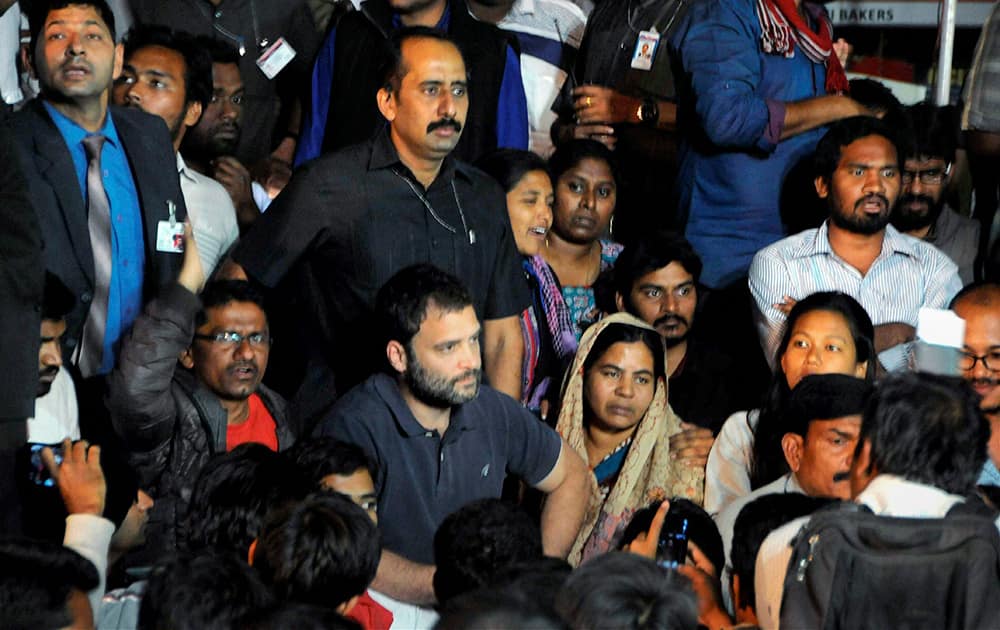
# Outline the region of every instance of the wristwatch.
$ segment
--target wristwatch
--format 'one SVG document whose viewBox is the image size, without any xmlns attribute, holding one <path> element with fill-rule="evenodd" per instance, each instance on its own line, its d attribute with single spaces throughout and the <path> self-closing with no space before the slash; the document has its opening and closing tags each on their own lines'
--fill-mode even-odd
<svg viewBox="0 0 1000 630">
<path fill-rule="evenodd" d="M 659 114 L 659 108 L 657 103 L 654 99 L 646 98 L 642 100 L 637 111 L 637 117 L 640 123 L 652 127 L 657 125 Z"/>
</svg>

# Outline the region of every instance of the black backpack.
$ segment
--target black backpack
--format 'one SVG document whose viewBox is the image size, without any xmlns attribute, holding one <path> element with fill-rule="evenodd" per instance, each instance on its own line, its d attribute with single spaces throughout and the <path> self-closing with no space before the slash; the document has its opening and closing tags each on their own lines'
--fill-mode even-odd
<svg viewBox="0 0 1000 630">
<path fill-rule="evenodd" d="M 981 630 L 1000 629 L 1000 536 L 993 520 L 996 515 L 983 504 L 974 500 L 954 506 L 944 518 L 900 518 L 875 515 L 865 506 L 843 501 L 817 511 L 792 541 L 793 550 L 785 578 L 780 617 L 782 630 L 883 628 L 897 630 Z"/>
</svg>

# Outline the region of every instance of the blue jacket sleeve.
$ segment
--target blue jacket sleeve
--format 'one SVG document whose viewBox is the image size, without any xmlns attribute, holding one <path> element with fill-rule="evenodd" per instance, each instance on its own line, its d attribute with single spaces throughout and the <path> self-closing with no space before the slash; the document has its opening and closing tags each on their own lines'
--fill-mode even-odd
<svg viewBox="0 0 1000 630">
<path fill-rule="evenodd" d="M 529 128 L 526 97 L 523 84 L 518 55 L 511 47 L 507 46 L 504 72 L 498 98 L 496 132 L 498 148 L 511 148 L 527 150 L 529 141 Z"/>
<path fill-rule="evenodd" d="M 784 108 L 782 102 L 770 101 L 759 94 L 762 70 L 759 27 L 752 2 L 746 0 L 728 1 L 712 0 L 704 3 L 696 3 L 688 16 L 690 27 L 680 44 L 684 72 L 690 76 L 695 102 L 695 111 L 709 140 L 720 147 L 757 148 L 766 151 L 774 151 L 783 120 L 771 121 L 772 114 L 783 118 Z"/>
<path fill-rule="evenodd" d="M 321 154 L 329 110 L 331 86 L 334 68 L 336 29 L 332 28 L 318 53 L 314 64 L 311 83 L 310 101 L 304 118 L 294 161 L 295 168 Z"/>
</svg>

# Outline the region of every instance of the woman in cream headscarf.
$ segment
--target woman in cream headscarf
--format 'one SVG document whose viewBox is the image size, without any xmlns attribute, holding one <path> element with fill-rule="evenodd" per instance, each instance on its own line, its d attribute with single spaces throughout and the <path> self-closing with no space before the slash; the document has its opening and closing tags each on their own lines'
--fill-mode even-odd
<svg viewBox="0 0 1000 630">
<path fill-rule="evenodd" d="M 574 566 L 590 557 L 616 548 L 622 532 L 635 511 L 655 500 L 679 496 L 701 503 L 704 483 L 704 469 L 688 465 L 671 455 L 669 437 L 681 431 L 680 420 L 668 406 L 665 373 L 665 352 L 661 338 L 655 330 L 631 315 L 620 313 L 601 319 L 584 333 L 564 391 L 562 406 L 556 428 L 572 448 L 586 460 L 592 471 L 590 498 L 583 525 L 570 552 L 569 561 Z"/>
</svg>

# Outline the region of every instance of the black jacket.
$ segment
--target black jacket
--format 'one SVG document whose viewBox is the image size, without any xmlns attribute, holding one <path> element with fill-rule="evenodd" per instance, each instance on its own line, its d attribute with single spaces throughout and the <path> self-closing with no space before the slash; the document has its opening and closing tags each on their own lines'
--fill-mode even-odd
<svg viewBox="0 0 1000 630">
<path fill-rule="evenodd" d="M 215 395 L 199 383 L 192 374 L 179 365 L 176 357 L 191 344 L 195 317 L 201 306 L 199 298 L 175 283 L 159 298 L 149 303 L 123 343 L 118 365 L 109 377 L 109 407 L 115 429 L 127 445 L 132 463 L 139 475 L 141 487 L 149 492 L 155 501 L 147 531 L 147 539 L 153 549 L 169 550 L 176 547 L 178 527 L 185 516 L 193 487 L 201 468 L 213 454 L 226 452 L 227 413 Z M 275 421 L 279 450 L 287 449 L 295 440 L 289 421 L 286 401 L 262 385 L 257 391 Z"/>
<path fill-rule="evenodd" d="M 73 160 L 62 136 L 40 100 L 36 99 L 7 119 L 5 124 L 15 139 L 21 166 L 27 179 L 29 196 L 41 229 L 45 268 L 57 275 L 78 299 L 67 319 L 67 329 L 63 339 L 64 350 L 69 357 L 80 339 L 94 289 L 94 268 L 85 201 L 79 187 Z M 128 159 L 139 198 L 145 239 L 146 263 L 144 298 L 150 299 L 175 280 L 180 269 L 181 255 L 156 251 L 156 235 L 159 221 L 168 219 L 167 200 L 174 202 L 179 222 L 186 218 L 186 209 L 177 174 L 175 153 L 163 119 L 136 110 L 111 107 L 113 120 Z"/>
</svg>

